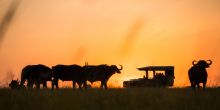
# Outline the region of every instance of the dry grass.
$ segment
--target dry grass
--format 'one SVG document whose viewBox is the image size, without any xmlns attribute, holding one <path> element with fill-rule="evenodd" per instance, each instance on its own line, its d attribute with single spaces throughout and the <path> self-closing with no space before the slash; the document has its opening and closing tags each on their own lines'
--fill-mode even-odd
<svg viewBox="0 0 220 110">
<path fill-rule="evenodd" d="M 149 110 L 153 109 L 174 110 L 220 110 L 220 88 L 210 88 L 205 91 L 201 90 L 196 90 L 196 91 L 189 89 L 173 89 L 155 88 L 141 89 L 116 89 L 102 90 L 96 89 L 82 90 L 62 89 L 53 91 L 49 90 L 42 90 L 38 91 L 32 90 L 27 91 L 23 90 L 19 90 L 15 91 L 7 89 L 0 89 L 0 110 L 23 110 L 27 109 L 32 110 L 93 110 L 124 110 L 128 109 L 137 110 L 147 109 Z"/>
</svg>

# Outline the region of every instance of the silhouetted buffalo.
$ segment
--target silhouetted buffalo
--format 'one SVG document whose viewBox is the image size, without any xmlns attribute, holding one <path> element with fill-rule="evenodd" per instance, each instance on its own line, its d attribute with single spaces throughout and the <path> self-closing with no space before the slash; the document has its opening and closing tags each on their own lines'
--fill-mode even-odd
<svg viewBox="0 0 220 110">
<path fill-rule="evenodd" d="M 206 69 L 207 68 L 212 64 L 212 61 L 210 60 L 206 61 L 204 60 L 200 60 L 197 64 L 196 62 L 198 61 L 194 61 L 192 62 L 193 66 L 189 69 L 188 74 L 192 89 L 193 87 L 194 89 L 197 85 L 198 89 L 200 87 L 199 83 L 203 83 L 203 88 L 207 87 L 206 86 L 207 78 L 208 75 Z"/>
<path fill-rule="evenodd" d="M 55 85 L 57 89 L 58 87 L 58 81 L 59 79 L 63 81 L 71 81 L 73 82 L 73 86 L 75 89 L 75 84 L 77 83 L 80 89 L 84 83 L 84 87 L 86 87 L 86 75 L 84 71 L 84 68 L 78 65 L 55 65 L 57 66 L 53 66 L 52 69 L 54 77 L 52 84 L 52 88 L 53 90 Z"/>
<path fill-rule="evenodd" d="M 12 80 L 10 84 L 9 85 L 10 88 L 14 90 L 17 89 L 21 89 L 22 87 L 20 85 L 18 80 Z"/>
<path fill-rule="evenodd" d="M 101 81 L 101 88 L 107 88 L 107 82 L 112 75 L 117 72 L 117 73 L 121 73 L 120 70 L 122 70 L 123 67 L 120 64 L 121 68 L 122 69 L 118 69 L 116 65 L 112 65 L 110 66 L 103 64 L 105 65 L 99 65 L 95 66 L 87 65 L 84 66 L 86 72 L 87 78 L 87 80 L 91 82 L 92 83 L 96 81 Z"/>
<path fill-rule="evenodd" d="M 51 81 L 52 79 L 52 72 L 50 68 L 44 65 L 40 64 L 36 65 L 29 65 L 23 68 L 22 71 L 21 76 L 21 80 L 20 84 L 22 87 L 27 79 L 27 84 L 28 88 L 33 88 L 33 85 L 36 84 L 36 88 L 38 89 L 40 88 L 40 84 L 43 84 L 43 87 L 46 88 L 47 88 L 47 81 Z"/>
</svg>

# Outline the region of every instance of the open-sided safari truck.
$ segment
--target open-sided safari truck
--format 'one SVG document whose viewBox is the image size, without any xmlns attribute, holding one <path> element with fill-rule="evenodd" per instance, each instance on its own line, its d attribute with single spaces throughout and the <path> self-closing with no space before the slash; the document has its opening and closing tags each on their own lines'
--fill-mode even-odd
<svg viewBox="0 0 220 110">
<path fill-rule="evenodd" d="M 123 83 L 123 87 L 127 88 L 138 87 L 168 87 L 173 86 L 175 77 L 174 76 L 174 66 L 146 66 L 148 67 L 136 68 L 141 71 L 145 71 L 146 72 L 146 76 L 142 77 L 144 78 L 132 79 L 128 81 L 124 81 Z M 153 74 L 151 78 L 149 78 L 149 73 L 151 73 Z"/>
</svg>

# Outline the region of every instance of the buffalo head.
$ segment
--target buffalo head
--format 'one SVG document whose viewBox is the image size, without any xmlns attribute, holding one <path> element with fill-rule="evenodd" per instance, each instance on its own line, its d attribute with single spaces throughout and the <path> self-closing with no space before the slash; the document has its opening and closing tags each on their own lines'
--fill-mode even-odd
<svg viewBox="0 0 220 110">
<path fill-rule="evenodd" d="M 111 65 L 112 70 L 118 73 L 122 73 L 120 72 L 123 68 L 122 64 L 121 66 L 120 64 L 121 68 L 120 69 L 116 67 L 118 66 L 114 65 Z"/>
<path fill-rule="evenodd" d="M 209 67 L 212 63 L 212 61 L 210 60 L 204 61 L 206 60 L 199 60 L 198 62 L 194 60 L 192 63 L 194 66 L 198 66 L 202 68 L 209 68 Z"/>
</svg>

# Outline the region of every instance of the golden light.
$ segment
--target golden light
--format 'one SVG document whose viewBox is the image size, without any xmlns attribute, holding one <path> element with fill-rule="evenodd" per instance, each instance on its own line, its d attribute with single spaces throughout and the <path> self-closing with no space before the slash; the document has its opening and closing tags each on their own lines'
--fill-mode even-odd
<svg viewBox="0 0 220 110">
<path fill-rule="evenodd" d="M 161 0 L 151 1 L 146 1 L 124 0 L 120 1 L 114 0 L 96 1 L 74 0 L 76 1 L 44 0 L 23 0 L 17 10 L 15 15 L 12 20 L 1 44 L 0 59 L 0 67 L 1 79 L 5 79 L 9 70 L 15 74 L 15 79 L 20 77 L 21 70 L 25 65 L 32 64 L 44 64 L 50 66 L 58 64 L 76 64 L 83 65 L 86 61 L 93 65 L 104 64 L 113 64 L 117 65 L 121 64 L 125 67 L 121 74 L 116 74 L 111 77 L 108 84 L 112 87 L 122 87 L 122 81 L 142 77 L 144 73 L 138 71 L 136 68 L 151 65 L 171 65 L 175 66 L 175 86 L 189 86 L 187 73 L 192 61 L 202 59 L 208 60 L 209 59 L 213 60 L 213 65 L 208 70 L 209 74 L 209 78 L 208 82 L 209 86 L 219 85 L 220 75 L 219 76 L 220 55 L 219 46 L 220 34 L 220 2 L 213 0 L 194 0 L 179 1 L 173 0 L 165 1 Z M 4 5 L 6 9 L 10 1 L 3 0 L 0 5 Z M 0 20 L 4 14 L 5 10 L 0 10 Z M 71 85 L 70 81 L 67 85 Z"/>
</svg>

